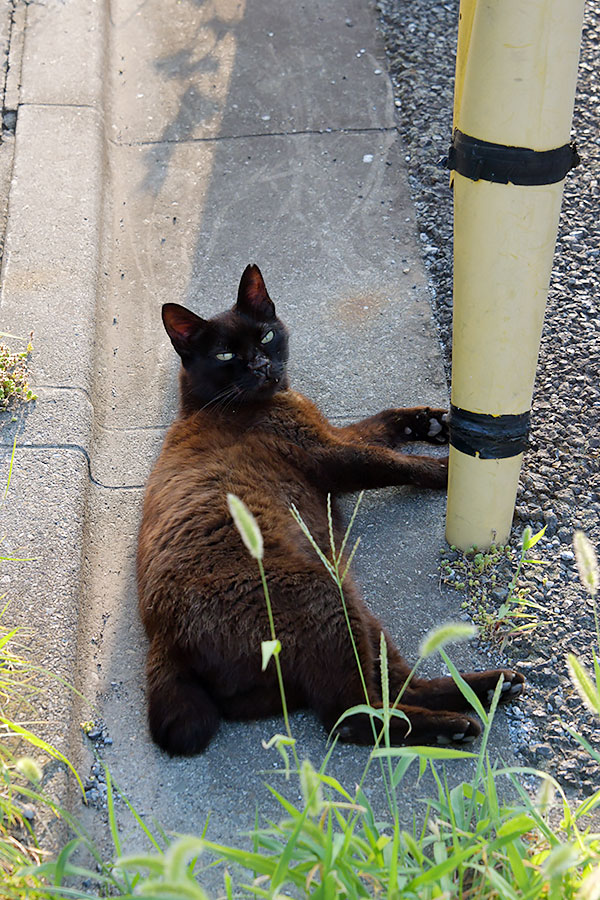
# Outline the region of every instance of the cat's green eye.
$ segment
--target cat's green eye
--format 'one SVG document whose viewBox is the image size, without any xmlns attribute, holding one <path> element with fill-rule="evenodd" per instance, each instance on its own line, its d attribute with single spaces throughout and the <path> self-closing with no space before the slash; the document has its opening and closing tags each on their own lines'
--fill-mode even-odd
<svg viewBox="0 0 600 900">
<path fill-rule="evenodd" d="M 271 330 L 265 334 L 261 340 L 261 344 L 266 344 L 270 342 L 274 337 L 274 332 Z"/>
<path fill-rule="evenodd" d="M 232 359 L 233 359 L 234 355 L 232 352 L 222 352 L 216 354 L 216 358 L 221 361 L 228 361 Z"/>
</svg>

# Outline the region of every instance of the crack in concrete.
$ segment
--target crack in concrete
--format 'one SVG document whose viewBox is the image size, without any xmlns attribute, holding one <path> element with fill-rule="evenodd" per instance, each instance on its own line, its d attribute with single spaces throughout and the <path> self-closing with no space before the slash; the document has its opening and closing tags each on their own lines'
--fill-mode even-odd
<svg viewBox="0 0 600 900">
<path fill-rule="evenodd" d="M 154 146 L 168 144 L 183 145 L 190 144 L 240 140 L 260 138 L 312 136 L 379 133 L 383 134 L 390 133 L 398 133 L 397 126 L 375 126 L 360 128 L 338 128 L 310 129 L 294 131 L 285 131 L 254 133 L 250 133 L 239 135 L 220 135 L 209 137 L 187 138 L 179 140 L 175 139 L 152 139 L 127 142 L 108 138 L 109 142 L 115 147 L 135 147 Z"/>
<path fill-rule="evenodd" d="M 108 426 L 101 423 L 95 423 L 98 427 L 104 431 L 113 433 L 132 432 L 155 431 L 166 431 L 172 423 L 155 425 L 127 426 Z"/>
<path fill-rule="evenodd" d="M 9 17 L 9 24 L 7 42 L 5 80 L 2 101 L 2 124 L 3 132 L 14 134 L 16 128 L 17 114 L 20 100 L 21 82 L 25 32 L 28 16 L 27 4 L 23 5 L 12 0 Z"/>
<path fill-rule="evenodd" d="M 6 46 L 1 93 L 1 119 L 0 123 L 2 154 L 0 165 L 0 264 L 3 258 L 8 218 L 8 203 L 14 163 L 14 141 L 17 117 L 23 47 L 23 36 L 26 11 L 21 6 L 17 15 L 17 0 L 10 0 L 8 10 L 6 36 Z"/>
<path fill-rule="evenodd" d="M 91 394 L 87 389 L 80 386 L 70 385 L 62 385 L 40 384 L 35 386 L 38 392 L 43 391 L 64 391 L 82 394 L 91 407 L 94 417 L 94 425 L 104 431 L 113 432 L 162 431 L 168 429 L 171 423 L 163 423 L 146 425 L 130 426 L 119 426 L 107 425 L 96 420 L 96 414 L 93 400 Z"/>
<path fill-rule="evenodd" d="M 145 483 L 109 485 L 96 478 L 92 471 L 92 464 L 90 456 L 85 447 L 75 443 L 19 443 L 19 450 L 60 450 L 77 452 L 83 456 L 86 462 L 87 472 L 90 483 L 99 488 L 112 491 L 142 491 L 145 487 Z M 108 431 L 130 431 L 157 430 L 158 426 L 116 427 L 99 426 Z M 352 415 L 344 414 L 329 417 L 331 422 L 353 422 L 359 420 L 363 414 Z M 0 448 L 12 450 L 14 441 L 7 442 L 0 440 Z M 161 431 L 169 426 L 161 426 Z M 78 389 L 85 393 L 84 389 Z"/>
<path fill-rule="evenodd" d="M 130 426 L 117 426 L 104 424 L 95 420 L 94 425 L 104 431 L 112 433 L 154 431 L 166 431 L 172 423 L 172 421 L 165 423 Z M 70 385 L 39 384 L 35 386 L 37 391 L 65 391 L 79 393 L 83 394 L 94 412 L 94 404 L 90 393 L 87 389 L 80 386 Z M 328 420 L 332 423 L 341 422 L 356 422 L 370 414 L 364 410 L 359 410 L 354 412 L 346 412 L 338 413 L 328 416 Z M 0 442 L 0 446 L 7 446 L 5 445 Z"/>
<path fill-rule="evenodd" d="M 60 450 L 77 452 L 84 456 L 87 466 L 87 473 L 90 482 L 96 486 L 107 490 L 130 491 L 137 491 L 141 490 L 145 487 L 145 483 L 126 485 L 109 485 L 102 482 L 93 475 L 92 471 L 91 460 L 87 450 L 79 444 L 59 444 L 61 443 L 51 444 L 24 443 L 19 445 L 19 451 L 28 450 Z M 12 449 L 14 443 L 5 443 L 0 441 L 0 447 L 8 449 Z"/>
<path fill-rule="evenodd" d="M 10 10 L 8 18 L 9 21 L 8 30 L 6 54 L 4 68 L 4 75 L 2 87 L 2 109 L 4 114 L 5 106 L 6 92 L 10 63 L 11 49 L 13 38 L 13 34 L 15 22 L 15 6 L 16 0 L 10 0 Z"/>
<path fill-rule="evenodd" d="M 101 110 L 96 106 L 92 104 L 72 103 L 61 103 L 33 101 L 31 102 L 19 102 L 19 108 L 25 107 L 32 108 L 44 108 L 75 109 L 90 110 L 101 114 Z"/>
</svg>

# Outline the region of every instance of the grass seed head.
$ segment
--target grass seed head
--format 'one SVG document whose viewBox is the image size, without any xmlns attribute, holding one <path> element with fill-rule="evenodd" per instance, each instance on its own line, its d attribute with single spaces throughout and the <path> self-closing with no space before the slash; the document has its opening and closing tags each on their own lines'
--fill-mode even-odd
<svg viewBox="0 0 600 900">
<path fill-rule="evenodd" d="M 582 583 L 589 593 L 593 596 L 598 592 L 600 577 L 597 554 L 589 538 L 581 531 L 576 531 L 573 538 L 573 543 L 577 567 L 580 579 Z"/>
<path fill-rule="evenodd" d="M 258 560 L 262 560 L 263 556 L 263 541 L 262 534 L 256 520 L 244 502 L 234 494 L 229 493 L 227 496 L 228 507 L 236 527 L 239 532 L 243 542 L 252 557 Z"/>
</svg>

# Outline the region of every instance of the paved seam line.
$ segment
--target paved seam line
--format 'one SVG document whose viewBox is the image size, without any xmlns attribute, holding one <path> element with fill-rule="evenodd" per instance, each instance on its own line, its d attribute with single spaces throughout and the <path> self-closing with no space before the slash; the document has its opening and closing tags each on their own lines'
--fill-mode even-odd
<svg viewBox="0 0 600 900">
<path fill-rule="evenodd" d="M 58 450 L 75 451 L 81 453 L 86 460 L 89 480 L 96 486 L 109 490 L 124 490 L 128 491 L 144 489 L 145 483 L 126 485 L 108 485 L 100 481 L 92 474 L 90 457 L 86 449 L 78 444 L 19 444 L 19 450 Z M 12 450 L 13 442 L 7 443 L 0 442 L 0 447 Z"/>
<path fill-rule="evenodd" d="M 141 426 L 110 426 L 94 421 L 94 424 L 101 429 L 106 431 L 113 432 L 166 430 L 171 426 L 172 422 Z M 75 385 L 63 385 L 37 384 L 35 390 L 43 390 L 70 391 L 83 394 L 93 408 L 94 406 L 90 393 L 86 388 Z M 346 420 L 354 422 L 360 421 L 360 419 L 370 415 L 370 413 L 362 411 L 357 412 L 339 413 L 328 416 L 329 421 Z M 1 446 L 8 446 L 3 444 L 0 443 Z"/>
<path fill-rule="evenodd" d="M 33 108 L 39 107 L 46 108 L 57 108 L 61 109 L 65 108 L 78 109 L 87 109 L 95 112 L 102 117 L 102 112 L 98 107 L 91 104 L 64 103 L 42 102 L 31 102 L 23 101 L 25 102 L 19 102 L 19 108 L 26 108 L 24 107 Z"/>
<path fill-rule="evenodd" d="M 98 422 L 94 417 L 94 425 L 102 430 L 111 432 L 132 431 L 161 430 L 167 430 L 171 423 L 161 423 L 153 425 L 139 426 L 111 426 Z M 83 394 L 85 398 L 91 406 L 95 416 L 94 404 L 89 391 L 81 386 L 49 385 L 39 384 L 34 387 L 39 391 L 69 391 Z"/>
<path fill-rule="evenodd" d="M 6 68 L 3 74 L 4 78 L 2 92 L 2 103 L 3 109 L 6 109 L 6 93 L 9 70 L 8 62 L 10 58 L 11 50 L 13 39 L 15 24 L 15 5 L 14 0 L 11 4 L 9 19 L 9 31 L 5 53 L 6 64 Z"/>
<path fill-rule="evenodd" d="M 297 131 L 287 131 L 263 133 L 252 133 L 240 135 L 219 135 L 211 137 L 205 137 L 181 139 L 163 139 L 131 141 L 119 141 L 111 138 L 107 140 L 116 147 L 152 146 L 166 144 L 183 145 L 187 144 L 242 140 L 260 138 L 283 137 L 316 136 L 344 134 L 397 133 L 397 126 L 381 127 L 326 129 L 321 129 Z"/>
</svg>

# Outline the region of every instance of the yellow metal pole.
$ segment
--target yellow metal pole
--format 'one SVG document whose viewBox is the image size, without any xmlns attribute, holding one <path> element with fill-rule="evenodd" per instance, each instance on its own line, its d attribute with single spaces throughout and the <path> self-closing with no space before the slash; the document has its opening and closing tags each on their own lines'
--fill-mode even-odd
<svg viewBox="0 0 600 900">
<path fill-rule="evenodd" d="M 464 81 L 466 64 L 468 57 L 468 50 L 472 32 L 473 22 L 477 0 L 462 0 L 460 5 L 456 61 L 454 102 L 454 111 L 453 122 L 456 123 L 461 103 Z"/>
<path fill-rule="evenodd" d="M 446 540 L 463 549 L 505 542 L 510 532 L 520 468 L 526 440 L 534 379 L 565 177 L 578 158 L 569 144 L 584 4 L 581 0 L 461 0 L 453 138 L 449 159 L 454 189 L 454 301 L 451 436 Z"/>
</svg>

